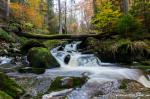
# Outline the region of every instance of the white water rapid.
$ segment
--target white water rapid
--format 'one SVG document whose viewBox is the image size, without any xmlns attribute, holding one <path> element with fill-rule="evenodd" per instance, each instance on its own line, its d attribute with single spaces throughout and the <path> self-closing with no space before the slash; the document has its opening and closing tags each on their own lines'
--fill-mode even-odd
<svg viewBox="0 0 150 99">
<path fill-rule="evenodd" d="M 68 44 L 66 45 L 63 50 L 59 51 L 60 46 L 51 50 L 52 55 L 53 55 L 60 64 L 61 66 L 61 70 L 68 71 L 77 71 L 82 72 L 91 79 L 89 79 L 89 82 L 96 81 L 102 83 L 102 82 L 118 80 L 124 79 L 128 79 L 135 80 L 139 82 L 145 86 L 146 87 L 150 88 L 150 81 L 144 76 L 140 70 L 136 69 L 132 69 L 120 67 L 115 66 L 115 64 L 107 63 L 102 63 L 97 57 L 92 54 L 81 54 L 81 53 L 77 51 L 77 45 L 81 43 L 79 42 L 74 42 L 70 44 Z"/>
<path fill-rule="evenodd" d="M 11 62 L 12 58 L 9 58 L 5 56 L 4 57 L 0 57 L 0 65 L 4 64 L 9 63 Z"/>
</svg>

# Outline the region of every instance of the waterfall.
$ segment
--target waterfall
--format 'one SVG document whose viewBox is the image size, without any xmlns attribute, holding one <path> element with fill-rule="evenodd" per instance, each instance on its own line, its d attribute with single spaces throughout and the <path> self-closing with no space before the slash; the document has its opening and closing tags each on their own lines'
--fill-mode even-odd
<svg viewBox="0 0 150 99">
<path fill-rule="evenodd" d="M 62 51 L 58 50 L 61 46 L 55 48 L 51 50 L 52 55 L 53 55 L 60 64 L 63 69 L 63 70 L 70 71 L 76 71 L 87 72 L 87 76 L 90 78 L 89 81 L 95 81 L 100 82 L 117 80 L 126 79 L 136 80 L 137 81 L 144 85 L 146 87 L 150 88 L 150 81 L 143 75 L 142 71 L 141 71 L 137 69 L 133 69 L 125 68 L 117 66 L 115 66 L 115 64 L 108 63 L 104 63 L 100 61 L 100 59 L 93 54 L 83 54 L 80 52 L 78 52 L 77 47 L 81 42 L 73 42 L 71 43 L 66 45 L 63 49 Z"/>
</svg>

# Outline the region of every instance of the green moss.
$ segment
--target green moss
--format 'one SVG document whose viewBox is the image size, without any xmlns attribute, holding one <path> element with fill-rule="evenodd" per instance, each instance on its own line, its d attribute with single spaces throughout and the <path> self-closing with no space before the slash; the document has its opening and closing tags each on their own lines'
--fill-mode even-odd
<svg viewBox="0 0 150 99">
<path fill-rule="evenodd" d="M 129 39 L 123 39 L 119 37 L 118 38 L 112 39 L 108 39 L 103 41 L 102 39 L 102 41 L 95 39 L 91 38 L 85 41 L 84 40 L 85 44 L 81 43 L 85 46 L 82 48 L 94 52 L 98 52 L 96 53 L 97 55 L 102 61 L 107 62 L 114 62 L 130 64 L 134 61 L 139 61 L 150 58 L 150 51 L 148 51 L 150 48 L 149 49 L 149 45 L 148 41 L 133 41 Z"/>
<path fill-rule="evenodd" d="M 150 69 L 150 66 L 140 65 L 136 66 L 133 67 L 135 68 L 143 70 L 146 70 Z"/>
<path fill-rule="evenodd" d="M 15 83 L 15 81 L 11 79 L 3 73 L 1 72 L 0 71 L 0 76 L 1 80 L 0 85 L 0 90 L 4 91 L 5 92 L 9 95 L 16 99 L 18 99 L 24 92 L 24 90 L 19 86 Z"/>
<path fill-rule="evenodd" d="M 80 87 L 85 83 L 86 83 L 87 79 L 87 77 L 70 77 L 70 79 L 67 84 L 64 84 L 63 86 L 63 80 L 61 80 L 65 77 L 57 77 L 52 83 L 49 89 L 49 92 L 54 91 L 62 90 L 67 88 L 71 88 Z"/>
<path fill-rule="evenodd" d="M 0 99 L 13 99 L 11 96 L 4 92 L 0 90 Z"/>
<path fill-rule="evenodd" d="M 92 52 L 97 52 L 97 55 L 102 61 L 107 62 L 114 62 L 127 63 L 131 63 L 132 59 L 131 61 L 132 56 L 130 59 L 131 54 L 130 56 L 130 53 L 128 51 L 128 45 L 132 44 L 130 43 L 132 42 L 128 39 L 124 39 L 116 38 L 115 40 L 109 39 L 108 39 L 104 41 L 100 41 L 96 39 L 92 39 L 92 38 L 87 41 L 84 41 L 88 44 L 86 45 L 88 50 L 92 50 Z"/>
<path fill-rule="evenodd" d="M 22 52 L 26 54 L 31 48 L 36 47 L 45 47 L 45 45 L 44 45 L 38 41 L 36 40 L 30 40 L 28 41 L 24 44 L 22 45 L 21 50 Z"/>
<path fill-rule="evenodd" d="M 127 89 L 127 82 L 128 84 L 127 80 L 122 80 L 120 85 L 119 88 L 120 89 Z"/>
<path fill-rule="evenodd" d="M 39 47 L 35 47 L 31 49 L 30 48 L 28 55 L 28 61 L 30 62 L 30 66 L 34 67 L 35 68 L 48 68 L 59 67 L 60 66 L 56 60 L 51 54 L 49 50 L 46 48 Z"/>
<path fill-rule="evenodd" d="M 57 40 L 48 40 L 42 43 L 48 48 L 51 49 L 57 46 L 66 42 L 67 41 Z"/>
<path fill-rule="evenodd" d="M 3 39 L 7 41 L 14 41 L 11 35 L 9 35 L 11 34 L 7 32 L 0 28 L 0 39 Z"/>
<path fill-rule="evenodd" d="M 23 45 L 25 45 L 28 41 L 28 39 L 24 37 L 18 37 L 18 41 Z"/>
</svg>

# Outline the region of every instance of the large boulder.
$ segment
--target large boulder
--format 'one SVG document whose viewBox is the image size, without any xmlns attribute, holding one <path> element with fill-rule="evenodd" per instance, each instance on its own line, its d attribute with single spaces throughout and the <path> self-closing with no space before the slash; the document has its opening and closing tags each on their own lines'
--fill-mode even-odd
<svg viewBox="0 0 150 99">
<path fill-rule="evenodd" d="M 89 77 L 84 76 L 82 77 L 56 77 L 55 79 L 51 84 L 49 88 L 49 92 L 53 91 L 64 90 L 62 89 L 76 88 L 80 87 L 87 82 L 88 78 Z"/>
<path fill-rule="evenodd" d="M 15 81 L 11 79 L 6 75 L 4 73 L 0 72 L 0 80 L 1 78 L 0 85 L 0 90 L 4 92 L 0 92 L 0 95 L 4 95 L 9 94 L 7 96 L 8 98 L 6 99 L 11 99 L 9 96 L 13 97 L 15 99 L 20 99 L 18 98 L 24 94 L 24 90 L 19 86 L 15 83 Z"/>
<path fill-rule="evenodd" d="M 29 50 L 27 58 L 29 62 L 31 67 L 38 68 L 50 68 L 59 67 L 60 66 L 58 62 L 56 60 L 52 55 L 48 49 L 46 48 L 39 47 L 36 47 L 32 48 Z"/>
<path fill-rule="evenodd" d="M 30 40 L 28 41 L 24 44 L 22 45 L 21 50 L 25 55 L 31 48 L 36 47 L 45 47 L 45 45 L 36 40 Z"/>
</svg>

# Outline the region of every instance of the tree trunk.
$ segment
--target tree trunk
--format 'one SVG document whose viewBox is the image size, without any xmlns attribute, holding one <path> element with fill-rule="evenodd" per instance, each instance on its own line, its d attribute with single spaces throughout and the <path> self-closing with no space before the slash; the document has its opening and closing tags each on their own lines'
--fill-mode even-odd
<svg viewBox="0 0 150 99">
<path fill-rule="evenodd" d="M 61 9 L 61 4 L 60 0 L 58 0 L 58 4 L 59 14 L 59 34 L 62 34 L 62 22 Z"/>
<path fill-rule="evenodd" d="M 28 38 L 37 39 L 51 39 L 49 40 L 56 39 L 80 39 L 78 40 L 84 39 L 89 37 L 93 37 L 99 39 L 107 39 L 114 35 L 117 35 L 117 33 L 113 33 L 107 34 L 109 33 L 96 34 L 92 34 L 78 35 L 71 35 L 67 34 L 66 36 L 66 34 L 62 35 L 64 34 L 60 35 L 48 35 L 38 34 L 26 33 L 22 32 L 21 28 L 17 29 L 20 31 L 11 31 L 14 32 L 16 35 Z M 8 32 L 7 29 L 3 28 L 4 30 Z"/>
<path fill-rule="evenodd" d="M 67 34 L 67 11 L 66 0 L 65 3 L 65 34 Z"/>
<path fill-rule="evenodd" d="M 96 6 L 96 0 L 93 0 L 93 14 L 95 15 L 97 11 Z"/>
<path fill-rule="evenodd" d="M 9 20 L 10 12 L 10 7 L 9 9 L 10 1 L 11 0 L 7 0 L 7 13 L 6 14 L 7 20 Z"/>
<path fill-rule="evenodd" d="M 126 15 L 128 12 L 128 11 L 129 7 L 128 9 L 129 3 L 128 2 L 130 1 L 127 0 L 123 0 L 123 11 Z"/>
</svg>

